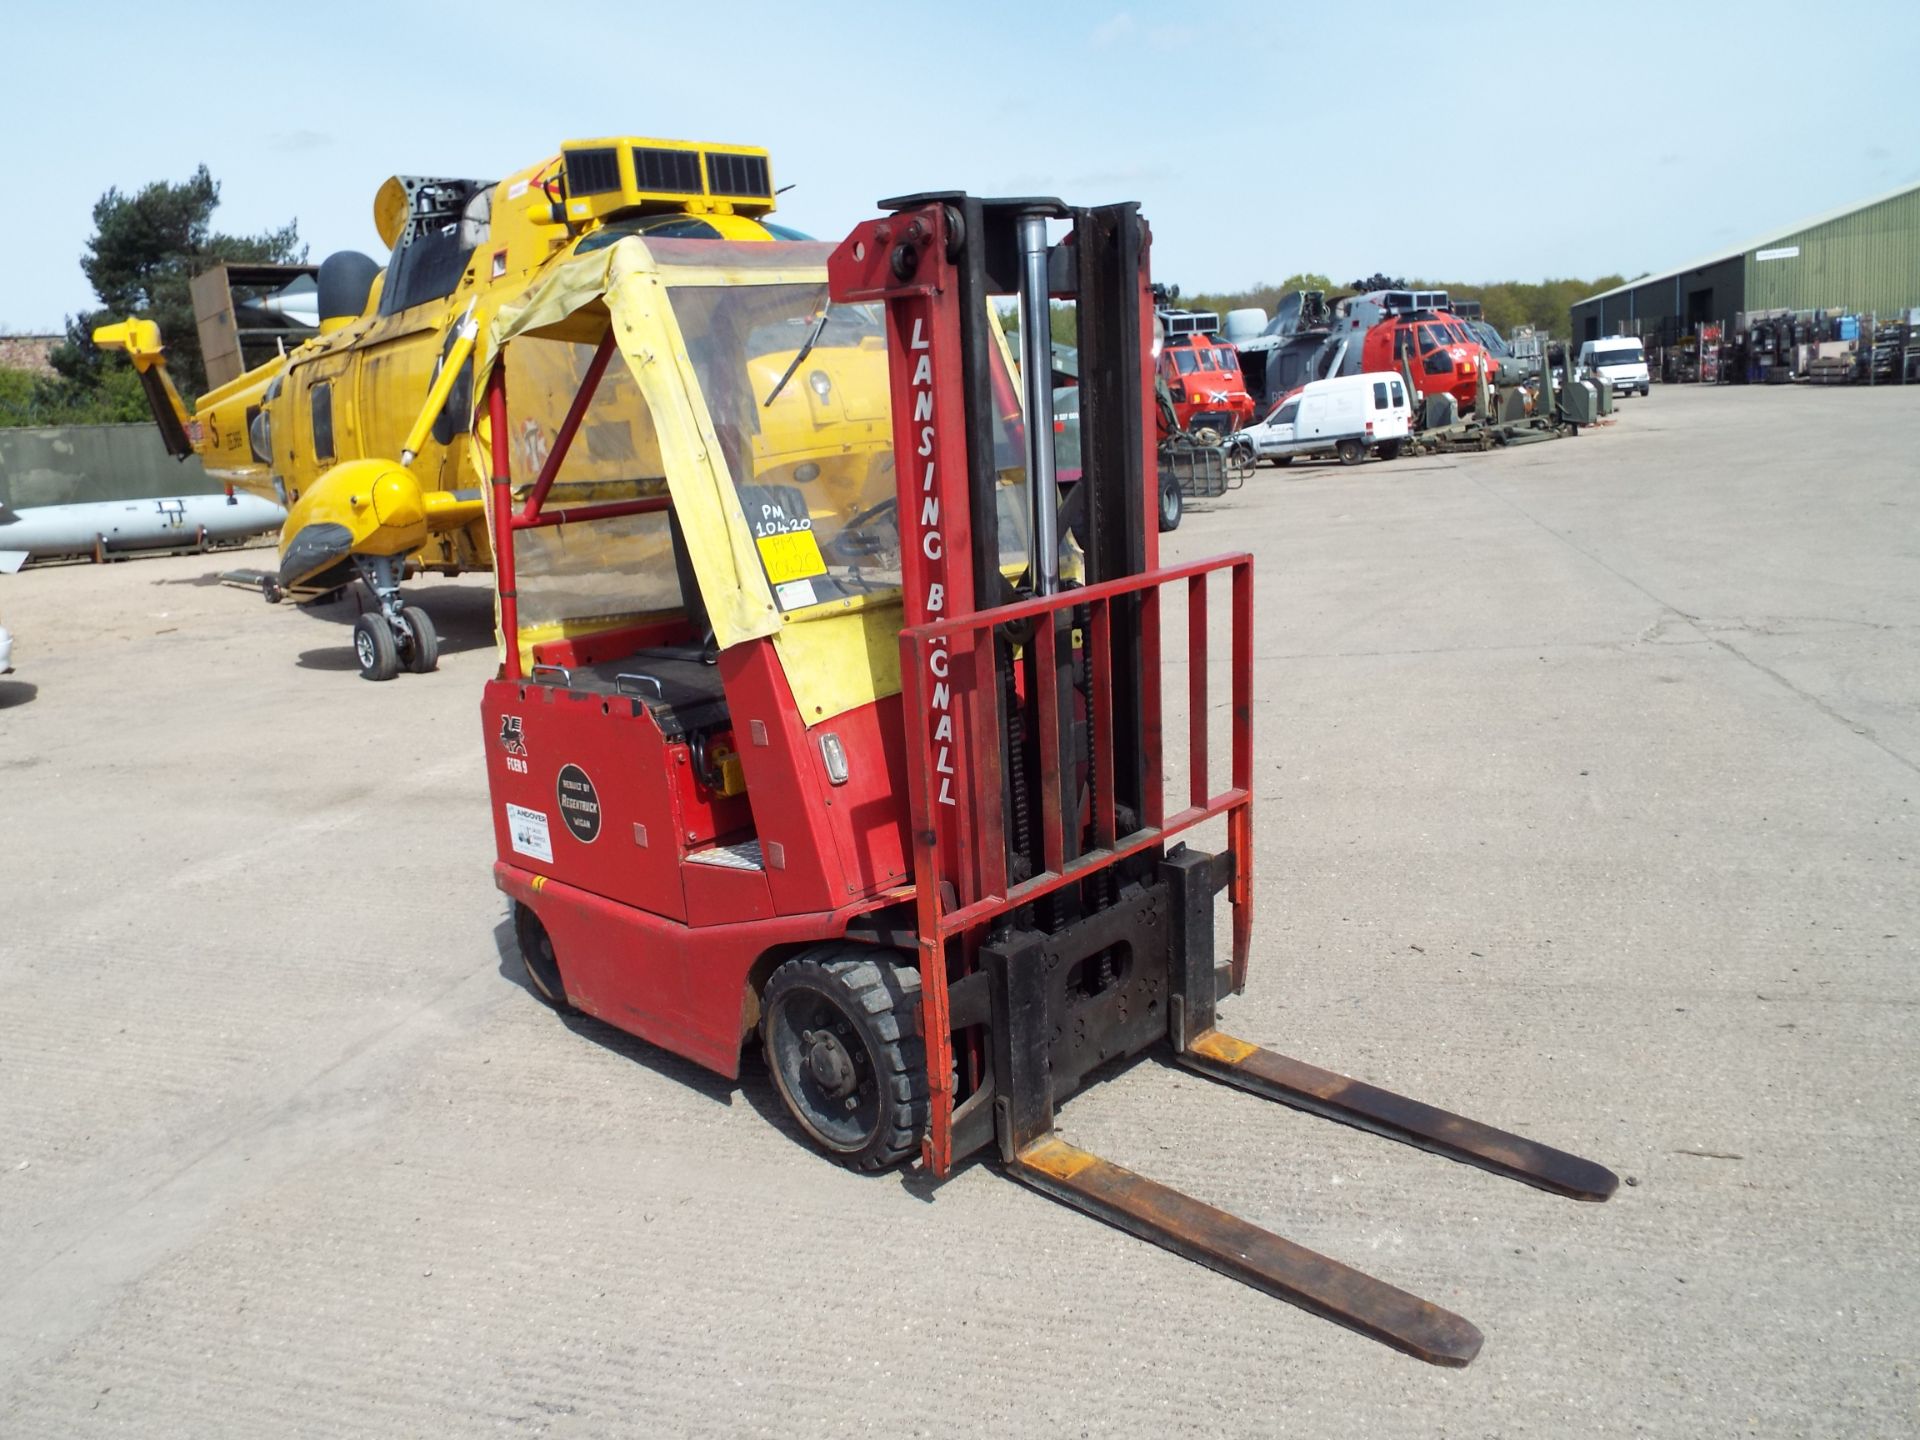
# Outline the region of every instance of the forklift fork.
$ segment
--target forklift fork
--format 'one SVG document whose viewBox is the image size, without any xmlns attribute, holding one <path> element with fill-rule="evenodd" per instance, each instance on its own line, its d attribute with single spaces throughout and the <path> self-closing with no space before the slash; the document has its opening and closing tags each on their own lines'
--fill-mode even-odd
<svg viewBox="0 0 1920 1440">
<path fill-rule="evenodd" d="M 1075 1209 L 1429 1363 L 1457 1368 L 1471 1362 L 1483 1342 L 1478 1328 L 1456 1314 L 1067 1143 L 1053 1131 L 1053 1084 L 1060 1020 L 1033 956 L 986 950 L 995 1002 L 996 1126 L 1003 1160 L 1011 1177 Z M 1593 1162 L 1247 1043 L 1213 1028 L 1214 1010 L 1223 979 L 1213 963 L 1212 897 L 1230 879 L 1232 855 L 1208 856 L 1181 846 L 1160 866 L 1174 918 L 1166 943 L 1167 1034 L 1179 1062 L 1212 1079 L 1574 1199 L 1601 1202 L 1614 1192 L 1618 1178 Z"/>
</svg>

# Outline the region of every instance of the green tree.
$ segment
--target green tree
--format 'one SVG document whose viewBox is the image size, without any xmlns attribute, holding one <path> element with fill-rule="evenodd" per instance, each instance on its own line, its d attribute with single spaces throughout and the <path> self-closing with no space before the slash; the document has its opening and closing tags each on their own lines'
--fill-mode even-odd
<svg viewBox="0 0 1920 1440">
<path fill-rule="evenodd" d="M 38 426 L 148 421 L 151 413 L 138 377 L 129 364 L 104 365 L 97 385 L 0 366 L 0 427 Z"/>
<path fill-rule="evenodd" d="M 104 355 L 90 340 L 95 326 L 136 316 L 157 322 L 167 347 L 169 366 L 183 395 L 194 397 L 206 389 L 204 368 L 189 290 L 189 279 L 218 262 L 301 263 L 307 258 L 295 222 L 252 236 L 227 235 L 213 230 L 212 219 L 221 189 L 203 163 L 185 182 L 156 181 L 129 195 L 110 188 L 93 207 L 95 229 L 80 263 L 100 303 L 100 309 L 68 318 L 66 342 L 48 357 L 61 376 L 82 392 L 102 390 L 109 372 L 127 369 L 124 357 Z"/>
</svg>

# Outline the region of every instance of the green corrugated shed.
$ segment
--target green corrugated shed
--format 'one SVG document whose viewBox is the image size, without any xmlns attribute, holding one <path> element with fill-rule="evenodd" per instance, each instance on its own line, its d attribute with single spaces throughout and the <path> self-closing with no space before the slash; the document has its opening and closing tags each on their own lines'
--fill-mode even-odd
<svg viewBox="0 0 1920 1440">
<path fill-rule="evenodd" d="M 1742 246 L 1731 246 L 1685 265 L 1642 278 L 1580 301 L 1571 308 L 1574 340 L 1625 331 L 1653 334 L 1664 326 L 1684 330 L 1700 319 L 1731 323 L 1737 314 L 1781 310 L 1887 314 L 1920 305 L 1920 185 L 1910 185 L 1889 194 L 1777 230 Z"/>
<path fill-rule="evenodd" d="M 1920 185 L 1837 217 L 1796 230 L 1746 251 L 1745 292 L 1747 311 L 1818 309 L 1880 314 L 1920 305 Z M 1798 251 L 1762 260 L 1769 251 Z"/>
</svg>

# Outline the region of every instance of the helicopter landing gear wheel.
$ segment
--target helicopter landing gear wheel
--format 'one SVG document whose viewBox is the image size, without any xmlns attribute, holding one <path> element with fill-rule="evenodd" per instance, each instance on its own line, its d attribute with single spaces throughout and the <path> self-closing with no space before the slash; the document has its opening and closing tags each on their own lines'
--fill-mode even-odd
<svg viewBox="0 0 1920 1440">
<path fill-rule="evenodd" d="M 368 681 L 385 681 L 394 678 L 399 669 L 398 647 L 391 628 L 384 615 L 378 612 L 367 612 L 357 616 L 353 628 L 353 642 L 360 675 Z"/>
<path fill-rule="evenodd" d="M 429 673 L 436 669 L 439 656 L 439 640 L 435 626 L 425 610 L 415 606 L 406 606 L 401 609 L 402 622 L 408 633 L 407 668 L 414 673 Z"/>
<path fill-rule="evenodd" d="M 573 1008 L 568 1001 L 552 941 L 541 921 L 528 905 L 515 901 L 512 916 L 516 944 L 528 979 L 536 994 L 557 1011 L 566 1012 Z"/>
<path fill-rule="evenodd" d="M 884 1169 L 917 1152 L 929 1112 L 923 1041 L 915 1034 L 920 995 L 918 970 L 892 962 L 887 952 L 836 943 L 802 952 L 776 970 L 763 991 L 761 1035 L 768 1063 L 783 1104 L 812 1142 L 838 1162 L 863 1172 Z"/>
</svg>

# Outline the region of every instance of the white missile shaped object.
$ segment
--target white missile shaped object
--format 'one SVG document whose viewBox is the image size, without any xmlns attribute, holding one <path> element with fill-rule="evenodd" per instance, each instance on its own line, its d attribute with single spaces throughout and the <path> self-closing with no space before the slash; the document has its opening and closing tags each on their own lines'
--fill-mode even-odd
<svg viewBox="0 0 1920 1440">
<path fill-rule="evenodd" d="M 17 573 L 29 558 L 85 554 L 97 556 L 145 548 L 187 546 L 243 539 L 282 526 L 286 509 L 266 499 L 243 493 L 96 502 L 16 509 L 0 504 L 0 573 Z"/>
<path fill-rule="evenodd" d="M 243 327 L 255 327 L 272 324 L 270 317 L 276 317 L 297 326 L 316 329 L 320 322 L 317 283 L 311 276 L 302 276 L 281 289 L 253 299 L 240 301 L 236 304 L 236 318 Z"/>
</svg>

